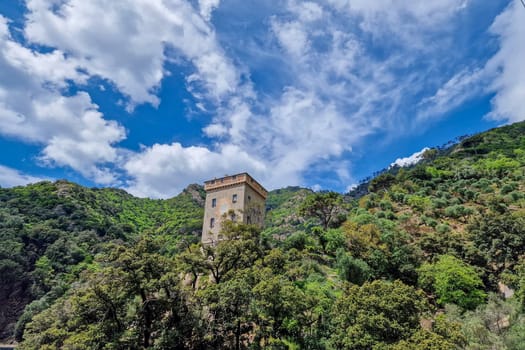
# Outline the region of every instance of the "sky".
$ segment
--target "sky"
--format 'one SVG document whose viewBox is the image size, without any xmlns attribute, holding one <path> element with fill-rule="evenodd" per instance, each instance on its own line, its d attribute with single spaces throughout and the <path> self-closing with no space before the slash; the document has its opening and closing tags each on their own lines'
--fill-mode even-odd
<svg viewBox="0 0 525 350">
<path fill-rule="evenodd" d="M 139 197 L 170 198 L 190 184 L 246 170 L 269 190 L 293 185 L 343 192 L 366 177 L 398 160 L 405 163 L 426 147 L 436 147 L 462 136 L 525 119 L 525 8 L 519 0 L 333 0 L 315 1 L 279 0 L 0 0 L 0 187 L 10 187 L 45 180 L 66 179 L 88 186 L 121 188 Z"/>
</svg>

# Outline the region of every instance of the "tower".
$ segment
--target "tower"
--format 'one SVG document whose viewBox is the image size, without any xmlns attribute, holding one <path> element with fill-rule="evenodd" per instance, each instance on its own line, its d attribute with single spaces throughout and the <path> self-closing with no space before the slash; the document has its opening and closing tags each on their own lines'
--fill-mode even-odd
<svg viewBox="0 0 525 350">
<path fill-rule="evenodd" d="M 205 186 L 206 196 L 202 237 L 201 241 L 205 244 L 209 244 L 220 240 L 218 236 L 221 229 L 221 223 L 224 218 L 262 227 L 264 222 L 265 206 L 265 202 L 267 195 L 267 190 L 265 189 L 247 173 L 241 173 L 235 175 L 227 176 L 217 179 L 205 181 Z"/>
</svg>

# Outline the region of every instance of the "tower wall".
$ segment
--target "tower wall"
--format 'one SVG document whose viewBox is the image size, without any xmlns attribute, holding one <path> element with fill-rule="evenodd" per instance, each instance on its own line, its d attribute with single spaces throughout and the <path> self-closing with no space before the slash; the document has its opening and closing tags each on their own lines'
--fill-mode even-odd
<svg viewBox="0 0 525 350">
<path fill-rule="evenodd" d="M 208 181 L 205 182 L 206 197 L 202 235 L 202 243 L 209 244 L 218 241 L 221 228 L 221 223 L 225 219 L 224 215 L 227 215 L 226 219 L 234 220 L 249 224 L 254 224 L 262 228 L 264 222 L 265 204 L 267 193 L 265 189 L 250 176 L 246 173 L 242 173 Z M 233 216 L 229 214 L 233 212 Z"/>
</svg>

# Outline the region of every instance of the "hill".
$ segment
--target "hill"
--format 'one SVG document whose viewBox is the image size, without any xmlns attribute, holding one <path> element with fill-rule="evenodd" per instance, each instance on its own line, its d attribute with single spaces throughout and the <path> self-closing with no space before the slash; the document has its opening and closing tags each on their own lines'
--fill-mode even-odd
<svg viewBox="0 0 525 350">
<path fill-rule="evenodd" d="M 525 123 L 517 123 L 463 139 L 460 143 L 444 150 L 431 150 L 426 153 L 423 161 L 411 168 L 398 170 L 396 174 L 384 173 L 372 180 L 369 185 L 370 194 L 359 199 L 359 211 L 395 222 L 404 230 L 419 247 L 428 259 L 438 254 L 450 253 L 461 257 L 470 263 L 480 265 L 485 271 L 485 280 L 493 285 L 503 272 L 513 267 L 523 253 L 525 247 L 523 238 L 525 231 L 519 228 L 525 213 L 525 168 Z"/>
<path fill-rule="evenodd" d="M 222 230 L 223 240 L 215 246 L 201 246 L 198 242 L 202 213 L 202 187 L 193 185 L 174 199 L 159 201 L 134 198 L 122 191 L 109 189 L 86 189 L 64 181 L 0 190 L 2 246 L 0 264 L 5 288 L 2 296 L 11 315 L 7 322 L 24 349 L 58 348 L 195 349 L 218 348 L 247 349 L 459 349 L 521 349 L 525 341 L 525 123 L 518 123 L 464 138 L 450 147 L 427 150 L 422 161 L 411 167 L 386 170 L 369 181 L 366 190 L 355 196 L 290 187 L 270 192 L 267 202 L 266 228 L 261 232 L 252 226 L 227 221 Z M 499 290 L 504 286 L 508 296 L 509 288 L 516 294 L 507 300 Z M 15 328 L 13 321 L 24 310 Z"/>
<path fill-rule="evenodd" d="M 168 200 L 138 199 L 121 190 L 111 189 L 90 189 L 65 181 L 52 182 L 43 182 L 27 186 L 0 190 L 0 286 L 0 339 L 11 335 L 17 320 L 28 303 L 33 300 L 43 298 L 46 302 L 55 299 L 62 294 L 69 284 L 78 278 L 80 272 L 93 261 L 94 256 L 104 250 L 101 246 L 109 242 L 126 242 L 145 232 L 173 237 L 173 245 L 180 239 L 185 238 L 197 242 L 202 223 L 202 208 L 195 195 L 195 187 L 191 186 L 179 196 Z"/>
</svg>

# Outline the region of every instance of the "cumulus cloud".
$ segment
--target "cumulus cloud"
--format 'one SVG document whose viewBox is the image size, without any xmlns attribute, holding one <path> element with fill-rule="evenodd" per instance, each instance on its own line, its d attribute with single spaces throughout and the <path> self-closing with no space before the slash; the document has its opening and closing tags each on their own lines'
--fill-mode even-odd
<svg viewBox="0 0 525 350">
<path fill-rule="evenodd" d="M 106 184 L 114 182 L 114 178 L 110 172 L 100 166 L 100 164 L 114 162 L 118 155 L 113 145 L 125 137 L 125 129 L 113 121 L 106 121 L 87 93 L 79 92 L 70 96 L 62 96 L 60 89 L 67 85 L 66 80 L 75 80 L 80 83 L 84 82 L 85 78 L 75 65 L 68 61 L 62 52 L 56 50 L 46 54 L 33 52 L 17 43 L 10 36 L 6 20 L 0 16 L 0 69 L 7 78 L 0 80 L 0 134 L 43 145 L 43 149 L 40 159 L 45 163 L 51 165 L 68 166 L 78 171 L 88 178 Z"/>
<path fill-rule="evenodd" d="M 170 50 L 180 53 L 180 58 L 185 59 L 192 63 L 196 69 L 188 82 L 201 84 L 217 99 L 230 92 L 237 86 L 238 78 L 236 71 L 217 44 L 212 29 L 187 1 L 182 0 L 160 1 L 138 0 L 113 1 L 97 0 L 90 1 L 72 0 L 58 2 L 49 0 L 27 0 L 28 15 L 24 34 L 30 42 L 55 48 L 68 53 L 68 61 L 84 69 L 92 76 L 99 76 L 113 83 L 119 90 L 130 98 L 129 105 L 131 109 L 135 104 L 148 103 L 156 106 L 159 102 L 156 92 L 165 74 L 164 63 L 173 58 L 166 54 Z M 203 16 L 208 17 L 214 7 L 218 6 L 219 1 L 200 1 Z"/>
<path fill-rule="evenodd" d="M 504 12 L 498 16 L 492 25 L 490 30 L 499 38 L 499 50 L 491 59 L 487 64 L 486 69 L 497 76 L 491 85 L 491 89 L 497 93 L 492 100 L 492 110 L 488 117 L 493 119 L 513 122 L 525 120 L 525 67 L 524 63 L 525 51 L 525 12 L 519 1 L 513 1 L 508 6 Z"/>
<path fill-rule="evenodd" d="M 1 165 L 0 166 L 0 187 L 10 187 L 26 185 L 32 183 L 34 183 L 45 180 L 45 179 L 21 173 L 20 171 Z"/>
<path fill-rule="evenodd" d="M 139 154 L 129 160 L 124 167 L 133 177 L 126 190 L 138 196 L 146 196 L 164 198 L 177 194 L 188 184 L 203 181 L 214 177 L 248 171 L 258 177 L 263 177 L 267 169 L 263 162 L 259 161 L 245 151 L 235 146 L 227 145 L 215 151 L 211 151 L 207 148 L 198 146 L 184 147 L 178 143 L 171 144 L 157 144 L 146 148 Z"/>
<path fill-rule="evenodd" d="M 391 164 L 390 167 L 398 166 L 401 167 L 405 167 L 409 166 L 414 165 L 421 161 L 423 158 L 424 153 L 430 149 L 426 147 L 420 151 L 415 153 L 408 157 L 395 159 L 397 160 Z"/>
<path fill-rule="evenodd" d="M 140 196 L 167 197 L 180 191 L 186 184 L 233 172 L 250 171 L 269 188 L 292 184 L 304 184 L 305 172 L 330 173 L 344 185 L 353 181 L 345 156 L 366 137 L 378 131 L 398 137 L 408 130 L 423 129 L 428 118 L 438 118 L 471 97 L 485 92 L 481 86 L 494 76 L 498 76 L 491 88 L 495 93 L 491 118 L 509 120 L 523 119 L 524 107 L 519 104 L 525 78 L 518 59 L 523 56 L 523 30 L 516 5 L 511 5 L 495 22 L 491 29 L 500 41 L 500 50 L 484 68 L 484 62 L 464 63 L 461 51 L 449 37 L 457 29 L 454 20 L 470 9 L 467 0 L 416 0 L 412 2 L 348 0 L 306 1 L 286 0 L 279 9 L 257 2 L 234 22 L 235 30 L 247 23 L 249 11 L 267 11 L 257 14 L 261 20 L 251 37 L 221 36 L 218 26 L 228 24 L 212 22 L 213 11 L 221 4 L 220 0 L 161 0 L 85 1 L 26 0 L 27 10 L 23 30 L 24 40 L 18 42 L 11 37 L 6 20 L 0 17 L 0 70 L 4 74 L 0 84 L 0 134 L 41 145 L 40 161 L 50 166 L 68 166 L 99 183 L 124 183 L 127 189 Z M 91 78 L 103 79 L 124 96 L 129 111 L 139 104 L 159 105 L 159 89 L 174 64 L 182 73 L 196 108 L 203 112 L 203 142 L 194 146 L 178 140 L 170 144 L 155 144 L 134 152 L 118 147 L 127 134 L 124 127 L 103 114 L 87 91 Z"/>
<path fill-rule="evenodd" d="M 43 145 L 39 160 L 46 166 L 66 166 L 78 171 L 87 178 L 102 184 L 117 184 L 119 167 L 135 153 L 115 147 L 127 134 L 121 125 L 105 118 L 86 92 L 80 91 L 73 95 L 62 95 L 72 83 L 81 88 L 94 75 L 108 81 L 129 98 L 128 109 L 142 103 L 158 104 L 157 90 L 162 79 L 168 72 L 164 71 L 165 62 L 175 59 L 183 59 L 193 64 L 194 70 L 187 78 L 188 89 L 198 97 L 219 105 L 238 86 L 238 73 L 217 44 L 212 28 L 206 22 L 219 1 L 201 1 L 201 17 L 189 2 L 175 0 L 167 2 L 133 1 L 117 2 L 96 1 L 88 2 L 72 0 L 57 3 L 50 0 L 26 0 L 27 11 L 23 34 L 29 43 L 50 47 L 45 53 L 23 46 L 11 37 L 6 19 L 0 16 L 0 68 L 7 78 L 0 81 L 0 134 Z"/>
</svg>

